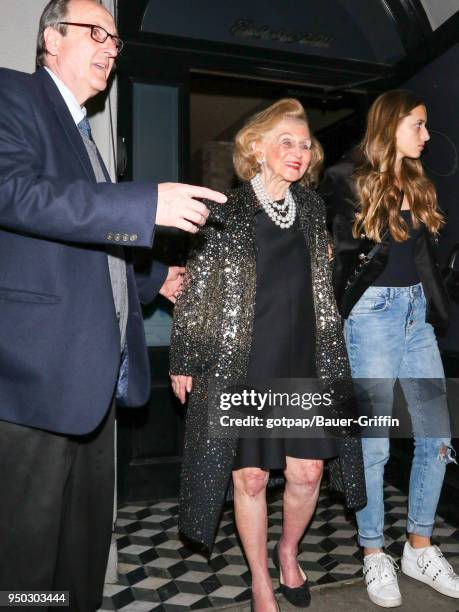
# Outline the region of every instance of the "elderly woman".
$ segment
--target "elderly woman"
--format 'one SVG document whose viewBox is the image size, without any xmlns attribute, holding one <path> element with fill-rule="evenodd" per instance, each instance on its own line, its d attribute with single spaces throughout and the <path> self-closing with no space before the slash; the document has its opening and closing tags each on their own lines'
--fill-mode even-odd
<svg viewBox="0 0 459 612">
<path fill-rule="evenodd" d="M 176 306 L 171 346 L 171 375 L 173 390 L 182 403 L 190 392 L 182 475 L 180 523 L 182 534 L 211 548 L 232 471 L 236 524 L 252 575 L 252 610 L 270 612 L 278 609 L 268 569 L 266 487 L 270 469 L 283 469 L 286 482 L 283 503 L 283 533 L 273 552 L 283 595 L 294 605 L 306 607 L 310 601 L 307 579 L 297 561 L 298 545 L 317 504 L 324 459 L 339 455 L 348 506 L 362 506 L 365 502 L 362 458 L 359 439 L 253 439 L 214 437 L 209 433 L 213 396 L 208 390 L 215 381 L 228 387 L 249 379 L 298 378 L 351 381 L 340 321 L 330 282 L 324 207 L 320 198 L 309 187 L 316 180 L 322 159 L 320 144 L 312 137 L 302 105 L 295 99 L 282 99 L 250 119 L 235 138 L 234 167 L 244 184 L 228 194 L 227 205 L 212 208 L 210 219 L 193 250 L 187 266 L 186 284 Z"/>
</svg>

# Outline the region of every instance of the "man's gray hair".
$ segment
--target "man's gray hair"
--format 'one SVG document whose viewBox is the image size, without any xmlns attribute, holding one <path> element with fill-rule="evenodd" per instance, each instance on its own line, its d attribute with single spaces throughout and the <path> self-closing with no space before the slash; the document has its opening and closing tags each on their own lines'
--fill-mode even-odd
<svg viewBox="0 0 459 612">
<path fill-rule="evenodd" d="M 37 40 L 36 63 L 37 66 L 44 66 L 47 52 L 44 36 L 45 29 L 48 27 L 53 27 L 63 35 L 65 35 L 67 31 L 67 26 L 58 24 L 61 21 L 65 21 L 68 14 L 68 8 L 71 0 L 50 0 L 43 11 L 40 20 Z M 102 3 L 98 0 L 94 0 L 98 4 Z"/>
<path fill-rule="evenodd" d="M 47 51 L 44 37 L 44 33 L 47 27 L 52 27 L 59 31 L 64 36 L 68 27 L 58 23 L 61 21 L 65 21 L 68 13 L 68 6 L 71 0 L 50 0 L 43 11 L 40 20 L 37 40 L 36 63 L 37 66 L 44 66 Z"/>
</svg>

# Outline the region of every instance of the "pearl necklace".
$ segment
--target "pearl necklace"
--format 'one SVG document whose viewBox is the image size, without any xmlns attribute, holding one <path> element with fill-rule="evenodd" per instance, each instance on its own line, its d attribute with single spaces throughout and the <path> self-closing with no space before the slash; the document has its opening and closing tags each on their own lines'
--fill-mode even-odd
<svg viewBox="0 0 459 612">
<path fill-rule="evenodd" d="M 251 180 L 251 184 L 258 200 L 264 210 L 275 224 L 282 229 L 290 228 L 293 224 L 296 216 L 296 204 L 290 191 L 290 189 L 287 189 L 283 203 L 278 203 L 270 199 L 266 192 L 266 191 L 259 172 Z"/>
</svg>

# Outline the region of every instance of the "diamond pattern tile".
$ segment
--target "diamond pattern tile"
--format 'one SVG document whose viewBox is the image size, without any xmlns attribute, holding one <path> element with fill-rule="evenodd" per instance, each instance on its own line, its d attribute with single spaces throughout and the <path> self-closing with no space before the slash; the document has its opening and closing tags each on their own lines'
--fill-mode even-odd
<svg viewBox="0 0 459 612">
<path fill-rule="evenodd" d="M 212 555 L 209 559 L 189 548 L 179 539 L 177 527 L 178 503 L 174 500 L 167 500 L 150 505 L 130 504 L 119 508 L 116 533 L 119 556 L 119 579 L 117 585 L 106 585 L 102 610 L 118 610 L 125 612 L 178 612 L 216 608 L 250 599 L 251 578 L 235 532 L 232 507 L 226 509 L 222 517 Z M 315 516 L 299 547 L 299 560 L 312 585 L 322 585 L 361 576 L 361 555 L 356 539 L 356 526 L 353 514 L 345 512 L 342 504 L 323 486 Z M 398 560 L 402 552 L 405 536 L 407 498 L 394 486 L 385 486 L 386 512 L 386 540 L 388 552 Z M 278 492 L 271 495 L 268 511 L 269 568 L 276 589 L 278 585 L 277 574 L 270 555 L 282 531 L 282 494 Z M 459 531 L 438 516 L 434 538 L 447 557 L 459 556 Z"/>
</svg>

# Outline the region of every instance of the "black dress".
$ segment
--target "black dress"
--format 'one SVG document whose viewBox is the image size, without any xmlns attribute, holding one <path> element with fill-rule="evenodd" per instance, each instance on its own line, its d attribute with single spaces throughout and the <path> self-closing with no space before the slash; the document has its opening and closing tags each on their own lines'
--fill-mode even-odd
<svg viewBox="0 0 459 612">
<path fill-rule="evenodd" d="M 297 218 L 291 228 L 281 230 L 262 209 L 255 213 L 256 248 L 257 252 L 257 275 L 256 298 L 252 345 L 247 379 L 286 378 L 316 378 L 314 311 L 309 253 Z M 265 469 L 285 469 L 287 456 L 298 458 L 321 459 L 336 456 L 337 452 L 334 441 L 330 438 L 318 439 L 306 438 L 240 438 L 233 470 L 245 467 L 259 467 Z"/>
</svg>

